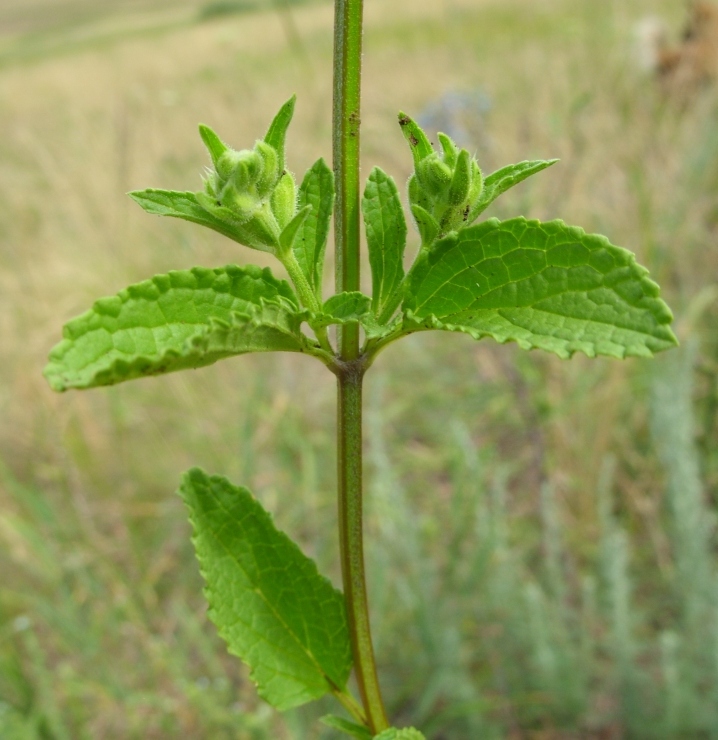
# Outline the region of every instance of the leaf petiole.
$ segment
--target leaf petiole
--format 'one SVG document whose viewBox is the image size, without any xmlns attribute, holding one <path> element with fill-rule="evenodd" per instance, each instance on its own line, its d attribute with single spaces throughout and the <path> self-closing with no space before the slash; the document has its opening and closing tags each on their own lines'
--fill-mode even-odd
<svg viewBox="0 0 718 740">
<path fill-rule="evenodd" d="M 352 716 L 355 720 L 368 727 L 368 721 L 365 713 L 362 707 L 356 699 L 346 690 L 333 689 L 332 693 L 335 697 Z"/>
</svg>

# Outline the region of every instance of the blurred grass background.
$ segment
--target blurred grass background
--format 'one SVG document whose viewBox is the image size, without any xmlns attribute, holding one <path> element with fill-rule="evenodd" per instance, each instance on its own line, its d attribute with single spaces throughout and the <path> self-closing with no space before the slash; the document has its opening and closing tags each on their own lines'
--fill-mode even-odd
<svg viewBox="0 0 718 740">
<path fill-rule="evenodd" d="M 715 513 L 718 502 L 718 94 L 709 87 L 680 102 L 666 98 L 632 60 L 632 30 L 642 15 L 659 12 L 678 33 L 686 10 L 680 0 L 367 0 L 363 123 L 364 173 L 377 163 L 403 183 L 412 162 L 394 118 L 399 107 L 463 135 L 487 170 L 521 159 L 561 157 L 561 163 L 504 196 L 488 215 L 565 218 L 633 250 L 661 283 L 677 318 L 682 348 L 652 361 L 570 360 L 431 332 L 387 349 L 367 379 L 367 552 L 380 671 L 392 717 L 422 727 L 431 740 L 614 738 L 718 738 L 718 562 Z M 326 2 L 5 0 L 0 10 L 0 736 L 3 740 L 129 738 L 332 739 L 336 734 L 315 721 L 330 706 L 312 706 L 278 717 L 258 700 L 242 665 L 228 655 L 208 622 L 183 507 L 174 492 L 181 472 L 195 463 L 251 488 L 289 534 L 338 582 L 334 497 L 334 378 L 304 357 L 245 356 L 210 368 L 84 393 L 52 394 L 39 373 L 64 321 L 86 309 L 95 298 L 167 269 L 262 261 L 262 257 L 189 224 L 151 218 L 124 197 L 126 190 L 151 186 L 192 190 L 206 161 L 195 125 L 203 120 L 237 148 L 249 147 L 290 93 L 300 96 L 289 138 L 290 164 L 299 175 L 319 156 L 330 157 L 332 7 Z"/>
</svg>

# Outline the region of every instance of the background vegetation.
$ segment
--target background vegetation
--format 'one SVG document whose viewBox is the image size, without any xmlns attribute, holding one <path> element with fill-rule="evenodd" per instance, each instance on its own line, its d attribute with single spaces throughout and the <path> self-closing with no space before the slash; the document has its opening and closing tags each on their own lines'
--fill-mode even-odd
<svg viewBox="0 0 718 740">
<path fill-rule="evenodd" d="M 659 280 L 676 314 L 682 348 L 654 361 L 561 360 L 439 333 L 413 337 L 386 351 L 369 376 L 367 390 L 368 558 L 380 670 L 393 717 L 421 726 L 433 740 L 487 738 L 718 738 L 718 564 L 715 514 L 718 503 L 718 141 L 716 90 L 708 88 L 680 101 L 666 97 L 632 60 L 632 28 L 646 12 L 660 12 L 678 33 L 685 9 L 679 0 L 367 0 L 363 129 L 365 173 L 376 163 L 404 182 L 412 164 L 395 119 L 398 106 L 476 147 L 486 170 L 520 159 L 561 157 L 563 162 L 504 197 L 488 216 L 564 217 L 634 250 Z M 258 700 L 242 666 L 228 656 L 207 620 L 183 506 L 174 492 L 181 472 L 194 463 L 249 486 L 323 569 L 337 579 L 334 497 L 334 382 L 322 367 L 299 356 L 249 356 L 196 371 L 86 393 L 52 394 L 39 373 L 64 321 L 87 308 L 95 298 L 166 269 L 257 260 L 258 256 L 198 227 L 147 217 L 122 193 L 147 186 L 193 188 L 206 161 L 195 124 L 205 121 L 236 147 L 251 145 L 280 103 L 296 91 L 300 100 L 289 138 L 290 163 L 299 174 L 318 156 L 330 157 L 331 5 L 278 2 L 236 13 L 243 3 L 14 0 L 0 10 L 0 631 L 0 738 L 11 740 L 102 738 L 310 739 L 335 737 L 314 722 L 322 706 L 296 711 L 279 720 Z"/>
</svg>

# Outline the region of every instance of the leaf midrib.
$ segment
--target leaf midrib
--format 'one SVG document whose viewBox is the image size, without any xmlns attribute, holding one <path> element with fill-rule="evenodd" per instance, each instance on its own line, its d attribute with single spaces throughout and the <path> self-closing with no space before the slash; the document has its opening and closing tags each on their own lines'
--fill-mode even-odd
<svg viewBox="0 0 718 740">
<path fill-rule="evenodd" d="M 271 612 L 297 644 L 302 652 L 308 656 L 320 675 L 325 679 L 331 689 L 340 689 L 326 673 L 310 649 L 302 644 L 299 638 L 275 609 L 264 592 L 249 575 L 246 569 L 219 537 L 219 532 L 215 533 L 213 529 L 208 530 L 220 546 L 244 574 L 248 581 L 254 585 L 254 590 L 263 600 Z M 229 511 L 215 495 L 217 505 L 227 516 L 229 521 L 239 524 L 240 520 L 233 516 L 230 509 Z M 279 646 L 271 642 L 266 638 L 260 638 L 264 642 L 271 645 L 278 650 Z M 248 623 L 238 616 L 236 620 L 248 627 Z M 256 631 L 250 627 L 249 629 L 256 635 Z M 274 530 L 285 537 L 279 530 Z M 286 653 L 286 649 L 279 651 Z M 287 673 L 283 675 L 291 675 Z"/>
</svg>

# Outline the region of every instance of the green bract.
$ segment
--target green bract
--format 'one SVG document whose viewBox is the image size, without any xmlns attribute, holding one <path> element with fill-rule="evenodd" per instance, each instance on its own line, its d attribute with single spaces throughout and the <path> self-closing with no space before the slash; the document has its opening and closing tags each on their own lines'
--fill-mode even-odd
<svg viewBox="0 0 718 740">
<path fill-rule="evenodd" d="M 382 349 L 408 334 L 433 328 L 518 344 L 523 349 L 544 349 L 567 359 L 573 354 L 648 357 L 677 344 L 670 327 L 672 316 L 656 285 L 628 251 L 558 220 L 543 223 L 520 217 L 472 224 L 499 195 L 557 160 L 529 161 L 507 166 L 484 178 L 476 159 L 440 133 L 441 152 L 435 151 L 422 129 L 404 113 L 399 120 L 415 161 L 407 198 L 420 238 L 413 264 L 405 268 L 408 228 L 395 181 L 378 167 L 371 170 L 361 202 L 371 273 L 372 296 L 359 291 L 358 259 L 350 269 L 338 258 L 340 275 L 353 270 L 353 279 L 324 302 L 322 289 L 325 254 L 335 200 L 335 176 L 321 158 L 308 170 L 298 189 L 285 164 L 285 141 L 295 102 L 293 97 L 280 110 L 265 135 L 251 150 L 233 151 L 206 125 L 199 128 L 212 162 L 201 193 L 147 190 L 129 194 L 148 212 L 186 220 L 213 229 L 241 244 L 273 254 L 287 271 L 291 284 L 256 266 L 197 268 L 160 275 L 96 302 L 91 309 L 65 326 L 63 340 L 52 350 L 45 374 L 54 390 L 93 387 L 210 364 L 224 358 L 249 352 L 292 351 L 318 358 L 338 376 L 340 393 L 339 425 L 342 570 L 346 592 L 344 598 L 273 522 L 248 491 L 194 469 L 185 475 L 180 491 L 188 507 L 212 618 L 231 651 L 247 663 L 261 695 L 281 711 L 332 693 L 353 719 L 327 715 L 322 722 L 358 740 L 424 740 L 418 730 L 389 728 L 376 678 L 365 602 L 361 550 L 361 378 Z M 338 232 L 347 227 L 350 204 L 356 226 L 359 190 L 352 204 L 338 196 L 343 215 Z M 353 659 L 363 707 L 346 689 Z M 351 108 L 346 119 L 349 143 L 359 121 Z M 328 328 L 341 339 L 335 347 Z M 338 167 L 340 192 L 345 171 Z"/>
<path fill-rule="evenodd" d="M 407 114 L 399 113 L 399 121 L 403 134 L 410 146 L 414 160 L 415 172 L 409 179 L 408 190 L 410 209 L 425 246 L 453 231 L 469 226 L 496 197 L 513 185 L 556 162 L 557 160 L 526 162 L 510 166 L 491 175 L 484 181 L 479 165 L 466 149 L 460 149 L 446 134 L 438 133 L 442 153 L 436 152 L 422 129 Z"/>
</svg>

